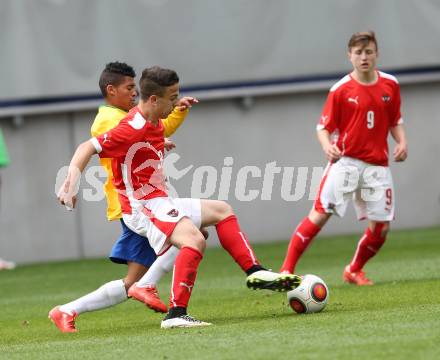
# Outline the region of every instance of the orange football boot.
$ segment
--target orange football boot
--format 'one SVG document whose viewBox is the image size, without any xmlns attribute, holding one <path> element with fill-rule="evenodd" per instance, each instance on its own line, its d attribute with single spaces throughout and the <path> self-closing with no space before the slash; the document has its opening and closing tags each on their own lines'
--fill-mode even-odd
<svg viewBox="0 0 440 360">
<path fill-rule="evenodd" d="M 164 304 L 160 298 L 156 287 L 138 287 L 136 282 L 128 289 L 128 296 L 133 298 L 143 303 L 148 307 L 153 310 L 157 312 L 166 313 L 168 312 L 167 306 Z"/>
<path fill-rule="evenodd" d="M 77 316 L 76 312 L 72 315 L 69 314 L 61 311 L 59 309 L 60 306 L 56 306 L 49 312 L 48 317 L 59 329 L 61 332 L 66 333 L 76 332 L 78 331 L 75 327 L 75 320 Z"/>
<path fill-rule="evenodd" d="M 366 278 L 365 274 L 363 271 L 353 272 L 350 271 L 350 265 L 347 265 L 344 270 L 343 275 L 343 280 L 348 283 L 354 284 L 360 286 L 371 285 L 375 284 L 370 279 Z"/>
</svg>

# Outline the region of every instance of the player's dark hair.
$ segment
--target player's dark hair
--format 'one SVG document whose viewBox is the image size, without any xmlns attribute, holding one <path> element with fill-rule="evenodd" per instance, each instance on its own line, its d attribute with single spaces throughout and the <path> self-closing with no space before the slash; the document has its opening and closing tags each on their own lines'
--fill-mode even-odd
<svg viewBox="0 0 440 360">
<path fill-rule="evenodd" d="M 363 49 L 365 47 L 371 42 L 375 43 L 376 51 L 378 50 L 378 46 L 376 38 L 374 31 L 366 31 L 364 32 L 357 32 L 352 35 L 348 43 L 348 49 L 350 52 L 352 48 L 356 46 L 362 46 Z"/>
<path fill-rule="evenodd" d="M 155 95 L 161 97 L 164 95 L 166 88 L 175 84 L 179 82 L 179 78 L 177 74 L 174 70 L 166 69 L 162 68 L 158 66 L 154 66 L 149 68 L 144 69 L 139 83 L 140 92 L 140 96 L 142 100 L 146 101 L 150 96 Z"/>
<path fill-rule="evenodd" d="M 134 69 L 130 66 L 125 63 L 119 62 L 111 62 L 107 64 L 105 68 L 102 72 L 99 81 L 99 86 L 102 94 L 105 98 L 107 95 L 107 86 L 109 85 L 118 86 L 123 82 L 125 77 L 130 77 L 134 78 L 136 75 Z"/>
</svg>

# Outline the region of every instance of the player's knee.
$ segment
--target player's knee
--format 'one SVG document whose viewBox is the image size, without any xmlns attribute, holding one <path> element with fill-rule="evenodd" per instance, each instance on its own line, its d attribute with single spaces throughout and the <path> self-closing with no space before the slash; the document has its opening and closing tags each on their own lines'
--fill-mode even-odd
<svg viewBox="0 0 440 360">
<path fill-rule="evenodd" d="M 218 211 L 219 220 L 222 220 L 234 214 L 233 209 L 231 205 L 224 201 L 220 201 L 218 202 L 218 206 L 217 213 Z"/>
<path fill-rule="evenodd" d="M 224 201 L 216 200 L 202 200 L 202 214 L 203 222 L 202 222 L 204 226 L 216 225 L 223 220 L 234 214 L 232 207 L 228 203 Z"/>
<path fill-rule="evenodd" d="M 317 210 L 313 208 L 310 212 L 308 216 L 310 221 L 317 225 L 321 228 L 324 226 L 331 216 L 332 215 L 324 212 L 317 211 Z"/>
<path fill-rule="evenodd" d="M 204 237 L 200 230 L 193 226 L 190 228 L 188 228 L 186 233 L 184 237 L 185 239 L 183 243 L 183 246 L 187 246 L 192 247 L 203 253 L 206 247 L 206 242 Z"/>
<path fill-rule="evenodd" d="M 200 231 L 197 237 L 197 244 L 199 248 L 202 253 L 205 251 L 206 247 L 206 240 L 204 236 Z"/>
<path fill-rule="evenodd" d="M 389 223 L 383 223 L 383 226 L 381 230 L 381 237 L 386 237 L 389 231 L 390 227 Z"/>
<path fill-rule="evenodd" d="M 200 231 L 195 231 L 191 236 L 191 237 L 188 242 L 187 245 L 188 246 L 195 248 L 202 253 L 204 252 L 206 247 L 206 243 L 205 239 L 203 235 Z"/>
</svg>

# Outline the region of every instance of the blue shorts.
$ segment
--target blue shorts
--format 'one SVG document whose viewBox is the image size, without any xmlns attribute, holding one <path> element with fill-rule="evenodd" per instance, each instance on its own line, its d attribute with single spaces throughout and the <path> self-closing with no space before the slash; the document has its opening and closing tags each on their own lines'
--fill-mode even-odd
<svg viewBox="0 0 440 360">
<path fill-rule="evenodd" d="M 120 219 L 122 229 L 122 233 L 114 245 L 110 254 L 109 257 L 111 261 L 120 264 L 127 264 L 128 261 L 139 263 L 147 267 L 150 267 L 156 259 L 156 255 L 149 243 L 147 238 L 141 236 L 131 230 L 127 227 L 122 219 Z"/>
</svg>

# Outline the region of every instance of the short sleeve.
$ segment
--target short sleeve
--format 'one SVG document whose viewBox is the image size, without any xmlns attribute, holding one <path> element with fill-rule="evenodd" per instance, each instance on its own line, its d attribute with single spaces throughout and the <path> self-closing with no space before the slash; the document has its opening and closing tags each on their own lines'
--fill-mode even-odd
<svg viewBox="0 0 440 360">
<path fill-rule="evenodd" d="M 138 129 L 132 126 L 125 118 L 119 125 L 109 131 L 91 139 L 91 141 L 100 157 L 103 158 L 116 158 L 125 156 L 132 145 L 143 140 L 144 136 L 144 131 L 143 127 Z"/>
<path fill-rule="evenodd" d="M 400 108 L 401 108 L 401 104 L 400 87 L 397 83 L 394 91 L 394 95 L 392 104 L 392 108 L 390 116 L 390 126 L 393 127 L 403 123 L 403 121 Z"/>
<path fill-rule="evenodd" d="M 332 133 L 335 131 L 338 126 L 338 114 L 337 95 L 337 91 L 330 91 L 326 101 L 324 105 L 320 120 L 317 126 L 317 130 L 322 130 L 324 129 Z"/>
</svg>

